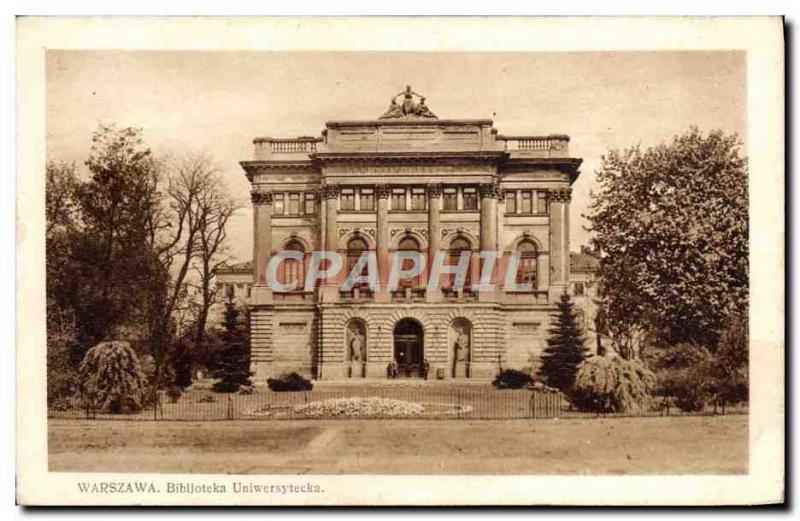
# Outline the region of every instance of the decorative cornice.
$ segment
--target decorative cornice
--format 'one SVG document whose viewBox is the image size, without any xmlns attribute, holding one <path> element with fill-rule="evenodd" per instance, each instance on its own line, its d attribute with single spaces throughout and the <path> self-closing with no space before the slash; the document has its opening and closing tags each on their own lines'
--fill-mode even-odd
<svg viewBox="0 0 800 521">
<path fill-rule="evenodd" d="M 426 186 L 427 194 L 429 198 L 440 198 L 443 192 L 443 188 L 441 184 L 430 184 Z"/>
<path fill-rule="evenodd" d="M 251 200 L 254 205 L 271 205 L 273 202 L 273 193 L 269 191 L 251 191 Z"/>
<path fill-rule="evenodd" d="M 551 202 L 556 203 L 569 203 L 571 200 L 572 188 L 560 188 L 549 190 L 549 197 Z"/>
<path fill-rule="evenodd" d="M 482 164 L 497 165 L 507 158 L 507 153 L 500 151 L 485 151 L 481 152 L 437 152 L 415 153 L 319 153 L 310 155 L 314 160 L 323 165 L 340 164 L 351 164 L 394 165 L 402 164 L 409 165 L 458 166 Z"/>
</svg>

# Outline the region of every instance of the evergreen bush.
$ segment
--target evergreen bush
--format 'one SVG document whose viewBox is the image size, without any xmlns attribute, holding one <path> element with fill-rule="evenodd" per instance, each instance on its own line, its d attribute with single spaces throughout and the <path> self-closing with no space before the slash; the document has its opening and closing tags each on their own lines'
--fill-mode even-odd
<svg viewBox="0 0 800 521">
<path fill-rule="evenodd" d="M 294 392 L 309 391 L 313 389 L 313 383 L 309 380 L 295 372 L 282 375 L 276 378 L 269 378 L 267 381 L 268 388 L 274 392 Z"/>
<path fill-rule="evenodd" d="M 514 369 L 504 369 L 499 372 L 492 383 L 495 388 L 502 389 L 518 389 L 530 386 L 534 383 L 534 380 L 529 373 Z"/>
<path fill-rule="evenodd" d="M 568 294 L 563 293 L 558 304 L 558 310 L 551 325 L 547 342 L 548 346 L 544 351 L 542 358 L 542 364 L 539 370 L 539 375 L 548 386 L 567 392 L 572 387 L 578 366 L 584 360 L 587 350 L 584 346 L 584 338 L 575 313 L 573 309 L 573 304 Z"/>
<path fill-rule="evenodd" d="M 220 356 L 219 368 L 215 372 L 214 376 L 221 379 L 212 386 L 213 391 L 219 393 L 230 393 L 239 391 L 243 387 L 253 386 L 251 381 L 249 337 L 246 326 L 239 321 L 239 311 L 231 298 L 226 303 L 226 307 L 224 315 L 224 330 L 221 335 L 221 339 L 225 347 Z"/>
</svg>

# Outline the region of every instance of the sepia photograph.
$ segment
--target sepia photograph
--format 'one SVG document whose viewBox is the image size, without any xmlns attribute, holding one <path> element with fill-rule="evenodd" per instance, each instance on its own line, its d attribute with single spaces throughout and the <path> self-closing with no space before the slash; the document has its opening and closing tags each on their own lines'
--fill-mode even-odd
<svg viewBox="0 0 800 521">
<path fill-rule="evenodd" d="M 443 489 L 461 479 L 611 478 L 744 479 L 764 470 L 752 433 L 769 432 L 770 450 L 782 454 L 783 264 L 782 157 L 766 151 L 770 173 L 753 156 L 767 140 L 753 126 L 753 51 L 725 45 L 607 50 L 590 42 L 579 49 L 381 50 L 200 48 L 45 45 L 39 49 L 41 131 L 29 135 L 41 156 L 23 176 L 36 178 L 32 199 L 18 199 L 18 220 L 42 258 L 29 272 L 37 299 L 26 319 L 41 326 L 35 337 L 21 335 L 44 407 L 29 420 L 46 442 L 40 472 L 66 479 L 74 504 L 129 501 L 142 495 L 156 504 L 241 501 L 311 504 L 405 504 L 394 496 L 333 493 L 337 476 L 360 477 L 378 489 L 424 475 L 433 491 L 415 504 L 467 504 Z M 760 234 L 752 218 L 778 202 L 776 235 Z M 780 19 L 742 19 L 741 23 L 781 41 Z M 728 496 L 698 490 L 685 503 L 729 503 Z M 772 203 L 752 190 L 754 174 L 781 199 Z M 51 21 L 29 19 L 22 36 L 46 29 Z M 488 502 L 519 503 L 524 494 L 510 492 Z M 754 287 L 779 289 L 766 303 Z M 781 96 L 772 103 L 782 107 L 782 76 L 771 77 Z M 783 68 L 780 54 L 768 60 L 772 72 Z M 590 493 L 570 502 L 603 503 Z M 170 23 L 190 36 L 199 27 Z M 772 121 L 771 133 L 782 136 L 782 121 Z M 569 20 L 537 20 L 544 28 Z M 383 21 L 403 28 L 410 20 Z"/>
</svg>

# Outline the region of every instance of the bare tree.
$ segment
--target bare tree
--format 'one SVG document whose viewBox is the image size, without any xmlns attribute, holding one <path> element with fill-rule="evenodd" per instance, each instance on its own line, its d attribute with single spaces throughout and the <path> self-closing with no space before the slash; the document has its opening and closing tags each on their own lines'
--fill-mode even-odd
<svg viewBox="0 0 800 521">
<path fill-rule="evenodd" d="M 150 339 L 158 378 L 162 377 L 169 343 L 176 331 L 176 316 L 181 314 L 189 304 L 189 278 L 193 264 L 202 249 L 201 244 L 207 240 L 199 238 L 207 227 L 205 214 L 208 200 L 220 187 L 217 172 L 208 157 L 197 154 L 191 154 L 178 158 L 173 158 L 164 162 L 167 180 L 163 204 L 153 213 L 149 228 L 150 238 L 158 261 L 170 275 L 166 292 L 154 292 L 156 297 L 151 308 L 152 313 Z"/>
<path fill-rule="evenodd" d="M 205 339 L 209 310 L 216 301 L 217 289 L 213 279 L 218 268 L 230 258 L 227 243 L 227 222 L 241 206 L 223 190 L 218 188 L 223 183 L 215 182 L 210 189 L 202 193 L 198 198 L 196 218 L 198 231 L 197 239 L 198 241 L 196 259 L 194 267 L 198 280 L 199 301 L 195 323 L 194 345 L 197 349 Z M 216 179 L 219 175 L 215 172 L 212 177 Z"/>
</svg>

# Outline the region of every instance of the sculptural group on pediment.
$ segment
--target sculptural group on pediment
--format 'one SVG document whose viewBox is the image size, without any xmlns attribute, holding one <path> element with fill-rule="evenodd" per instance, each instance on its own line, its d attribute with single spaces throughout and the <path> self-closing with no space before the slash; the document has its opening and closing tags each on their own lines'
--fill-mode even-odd
<svg viewBox="0 0 800 521">
<path fill-rule="evenodd" d="M 410 86 L 407 86 L 405 91 L 398 94 L 391 98 L 389 108 L 379 119 L 416 118 L 436 118 L 435 114 L 429 109 L 425 102 L 425 98 L 412 91 Z M 402 102 L 398 103 L 396 98 L 403 96 Z M 414 96 L 419 98 L 418 102 L 414 101 Z"/>
</svg>

